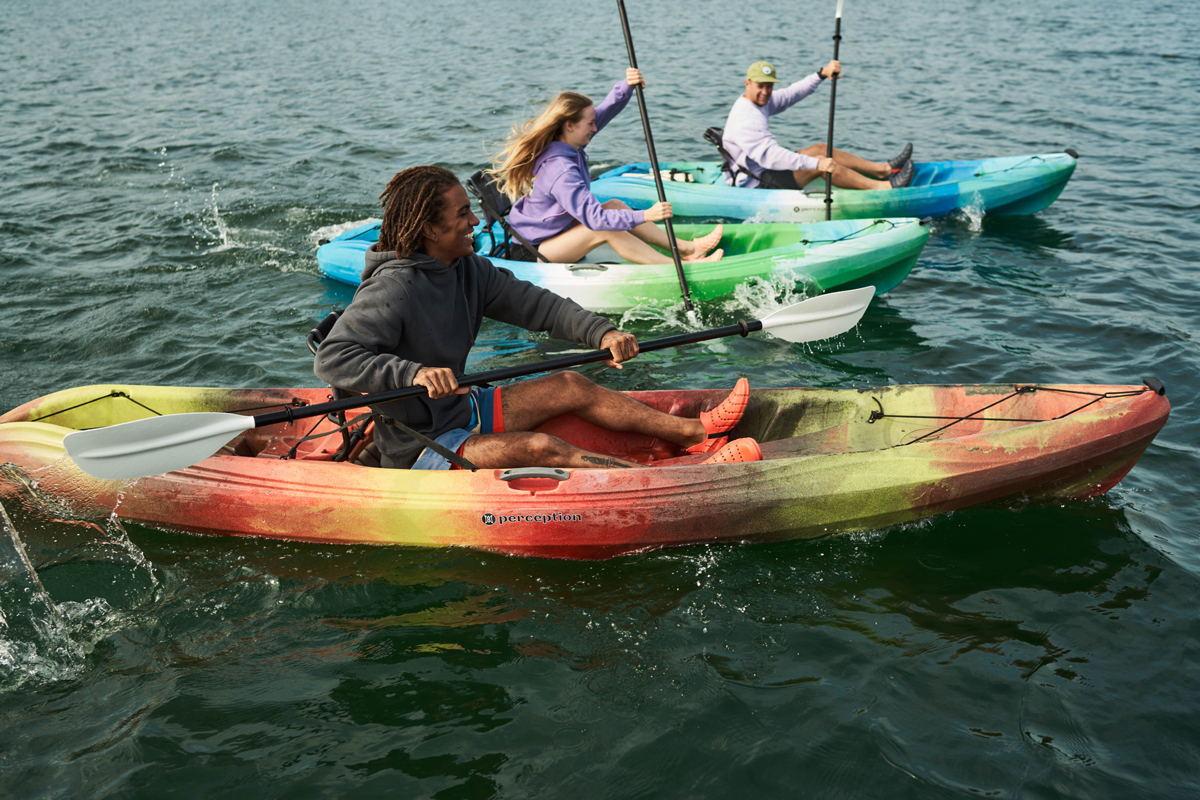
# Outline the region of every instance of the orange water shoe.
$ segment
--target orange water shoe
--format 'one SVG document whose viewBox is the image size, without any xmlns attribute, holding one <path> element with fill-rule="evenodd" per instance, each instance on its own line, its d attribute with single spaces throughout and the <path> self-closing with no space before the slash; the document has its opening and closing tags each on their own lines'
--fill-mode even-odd
<svg viewBox="0 0 1200 800">
<path fill-rule="evenodd" d="M 757 442 L 752 438 L 743 438 L 731 442 L 707 459 L 700 463 L 705 464 L 746 463 L 763 460 L 761 450 Z"/>
<path fill-rule="evenodd" d="M 701 413 L 700 420 L 708 436 L 727 432 L 734 428 L 742 418 L 749 399 L 749 386 L 747 378 L 740 378 L 729 396 L 714 408 Z M 729 442 L 727 436 L 707 439 L 686 449 L 688 453 L 697 454 L 715 451 Z"/>
</svg>

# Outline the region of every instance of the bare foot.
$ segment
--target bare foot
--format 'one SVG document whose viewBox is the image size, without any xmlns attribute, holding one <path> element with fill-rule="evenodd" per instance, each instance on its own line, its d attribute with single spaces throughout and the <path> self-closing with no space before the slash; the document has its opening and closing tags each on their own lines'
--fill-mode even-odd
<svg viewBox="0 0 1200 800">
<path fill-rule="evenodd" d="M 718 245 L 723 235 L 723 224 L 718 224 L 713 231 L 706 235 L 690 242 L 691 250 L 688 255 L 688 260 L 695 260 L 709 252 Z"/>
<path fill-rule="evenodd" d="M 696 257 L 694 256 L 683 258 L 681 260 L 688 263 L 709 262 L 713 262 L 721 260 L 724 254 L 724 249 L 718 249 L 709 255 Z"/>
</svg>

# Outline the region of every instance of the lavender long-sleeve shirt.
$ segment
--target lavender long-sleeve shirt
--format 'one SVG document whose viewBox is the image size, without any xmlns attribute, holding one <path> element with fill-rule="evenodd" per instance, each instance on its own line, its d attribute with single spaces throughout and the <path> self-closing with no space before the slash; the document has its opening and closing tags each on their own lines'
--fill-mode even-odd
<svg viewBox="0 0 1200 800">
<path fill-rule="evenodd" d="M 576 148 L 563 142 L 554 141 L 535 159 L 533 187 L 531 193 L 519 199 L 512 208 L 508 220 L 515 230 L 534 244 L 538 244 L 580 223 L 591 230 L 630 230 L 645 221 L 644 211 L 604 209 L 591 192 L 587 156 L 584 147 Z M 627 105 L 634 90 L 623 80 L 616 84 L 602 103 L 596 107 L 596 125 L 599 132 Z"/>
<path fill-rule="evenodd" d="M 764 169 L 794 171 L 800 169 L 816 169 L 819 160 L 780 146 L 769 130 L 769 117 L 781 112 L 813 93 L 823 81 L 818 73 L 814 73 L 783 89 L 774 91 L 766 107 L 757 106 L 743 95 L 736 100 L 726 122 L 723 135 L 723 145 L 741 169 L 738 174 L 737 187 L 752 188 L 759 186 L 759 181 L 745 173 L 746 168 L 758 175 Z M 728 183 L 730 179 L 727 172 L 725 178 Z"/>
</svg>

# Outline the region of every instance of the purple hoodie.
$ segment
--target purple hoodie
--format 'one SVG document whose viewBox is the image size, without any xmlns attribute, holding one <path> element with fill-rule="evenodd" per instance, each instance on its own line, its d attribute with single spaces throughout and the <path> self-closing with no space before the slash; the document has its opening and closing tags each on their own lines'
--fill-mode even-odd
<svg viewBox="0 0 1200 800">
<path fill-rule="evenodd" d="M 552 141 L 535 160 L 533 189 L 530 194 L 520 198 L 514 205 L 508 217 L 509 222 L 515 230 L 534 244 L 538 244 L 580 223 L 591 230 L 630 230 L 645 221 L 644 211 L 603 209 L 591 191 L 587 156 L 583 148 L 576 148 L 561 141 Z M 626 106 L 633 93 L 633 88 L 621 79 L 596 110 L 596 124 L 598 133 Z"/>
</svg>

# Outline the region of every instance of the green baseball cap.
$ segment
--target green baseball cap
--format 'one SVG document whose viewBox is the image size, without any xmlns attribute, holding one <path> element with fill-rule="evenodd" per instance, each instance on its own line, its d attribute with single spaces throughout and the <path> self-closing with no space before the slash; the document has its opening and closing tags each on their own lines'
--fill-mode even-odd
<svg viewBox="0 0 1200 800">
<path fill-rule="evenodd" d="M 754 82 L 761 83 L 773 83 L 780 82 L 776 75 L 775 67 L 767 61 L 759 61 L 752 64 L 747 71 L 747 79 Z"/>
</svg>

